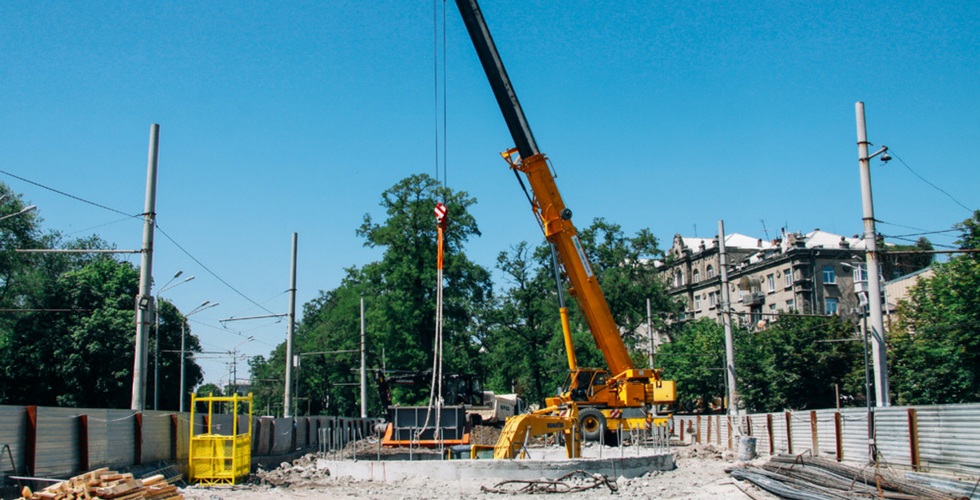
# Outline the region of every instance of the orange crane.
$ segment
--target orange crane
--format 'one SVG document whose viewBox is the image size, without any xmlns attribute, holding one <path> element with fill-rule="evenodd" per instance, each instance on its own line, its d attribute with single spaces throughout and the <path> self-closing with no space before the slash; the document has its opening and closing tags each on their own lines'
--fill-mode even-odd
<svg viewBox="0 0 980 500">
<path fill-rule="evenodd" d="M 476 0 L 455 0 L 516 147 L 502 154 L 524 187 L 524 183 L 518 172 L 522 172 L 531 188 L 533 198 L 529 195 L 533 211 L 551 247 L 556 266 L 556 278 L 559 282 L 560 309 L 570 373 L 562 393 L 556 397 L 547 399 L 547 406 L 558 406 L 574 402 L 578 405 L 580 428 L 586 440 L 598 440 L 604 432 L 644 425 L 654 421 L 658 425 L 666 419 L 656 417 L 655 406 L 671 404 L 677 399 L 675 381 L 662 380 L 662 370 L 635 368 L 572 222 L 572 212 L 565 205 L 550 170 L 547 157 L 540 152 Z M 570 334 L 558 266 L 562 268 L 569 283 L 569 292 L 577 301 L 598 348 L 604 356 L 608 369 L 578 367 Z"/>
</svg>

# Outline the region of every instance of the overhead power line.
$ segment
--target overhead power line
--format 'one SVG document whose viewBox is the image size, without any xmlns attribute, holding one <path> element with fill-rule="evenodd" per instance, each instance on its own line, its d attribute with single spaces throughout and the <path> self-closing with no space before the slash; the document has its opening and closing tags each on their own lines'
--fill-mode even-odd
<svg viewBox="0 0 980 500">
<path fill-rule="evenodd" d="M 896 159 L 901 163 L 914 175 L 924 182 L 940 192 L 944 194 L 957 204 L 972 214 L 975 210 L 968 207 L 959 201 L 948 192 L 940 188 L 917 173 L 892 150 L 889 151 L 892 157 Z"/>
<path fill-rule="evenodd" d="M 25 178 L 19 176 L 6 171 L 0 170 L 1 173 L 17 179 L 56 193 L 97 207 L 129 217 L 138 218 L 143 216 L 143 214 L 131 214 L 87 200 L 77 196 L 64 192 Z"/>
<path fill-rule="evenodd" d="M 177 242 L 156 223 L 156 228 L 172 243 L 186 255 L 203 268 L 207 272 L 231 290 L 254 305 L 271 314 L 275 314 L 263 306 L 243 293 L 219 276 L 209 268 Z"/>
</svg>

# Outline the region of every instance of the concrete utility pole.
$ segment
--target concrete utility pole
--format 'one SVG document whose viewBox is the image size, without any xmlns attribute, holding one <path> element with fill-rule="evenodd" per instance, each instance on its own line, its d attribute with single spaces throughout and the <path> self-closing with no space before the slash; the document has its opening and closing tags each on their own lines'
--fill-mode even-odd
<svg viewBox="0 0 980 500">
<path fill-rule="evenodd" d="M 292 235 L 292 250 L 289 305 L 287 334 L 286 355 L 285 387 L 284 394 L 284 416 L 288 418 L 293 416 L 293 386 L 294 344 L 295 322 L 296 294 L 297 248 L 298 234 L 294 232 Z"/>
<path fill-rule="evenodd" d="M 649 360 L 651 369 L 655 368 L 654 363 L 655 359 L 654 358 L 655 349 L 651 309 L 651 302 L 649 298 L 646 299 L 647 319 L 648 332 L 649 348 Z"/>
<path fill-rule="evenodd" d="M 136 330 L 131 409 L 140 412 L 145 410 L 146 374 L 148 355 L 148 332 L 155 313 L 155 306 L 152 294 L 152 255 L 154 231 L 159 129 L 159 124 L 151 124 L 145 201 L 142 255 L 140 274 L 139 294 L 136 298 Z"/>
<path fill-rule="evenodd" d="M 725 374 L 727 383 L 728 411 L 729 418 L 734 422 L 733 427 L 738 435 L 741 435 L 741 426 L 739 422 L 738 395 L 736 388 L 736 374 L 734 358 L 734 347 L 731 317 L 731 305 L 727 270 L 728 266 L 725 239 L 724 225 L 723 220 L 718 220 L 718 229 L 719 262 L 721 285 L 721 308 L 723 315 L 723 320 L 725 336 L 726 363 Z"/>
<path fill-rule="evenodd" d="M 865 117 L 864 102 L 856 102 L 856 117 L 864 227 L 864 238 L 866 246 L 866 263 L 868 278 L 868 297 L 870 313 L 870 332 L 877 406 L 890 406 L 889 388 L 882 308 L 881 292 L 877 250 L 876 231 L 872 195 L 871 179 L 869 163 L 872 157 L 888 150 L 886 146 L 869 157 Z"/>
<path fill-rule="evenodd" d="M 367 418 L 367 404 L 366 399 L 367 395 L 366 388 L 367 381 L 366 370 L 366 339 L 365 316 L 365 311 L 364 298 L 360 297 L 360 304 L 360 380 L 361 418 Z"/>
</svg>

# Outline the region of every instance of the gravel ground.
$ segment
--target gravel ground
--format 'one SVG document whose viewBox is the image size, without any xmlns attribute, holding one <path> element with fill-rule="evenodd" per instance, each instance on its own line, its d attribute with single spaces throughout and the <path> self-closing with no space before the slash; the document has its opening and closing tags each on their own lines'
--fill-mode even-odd
<svg viewBox="0 0 980 500">
<path fill-rule="evenodd" d="M 493 493 L 482 490 L 487 488 L 514 492 L 525 484 L 500 485 L 501 480 L 494 479 L 445 482 L 421 475 L 395 482 L 355 481 L 348 477 L 333 477 L 325 470 L 315 470 L 315 455 L 308 455 L 272 471 L 260 471 L 252 476 L 251 484 L 228 487 L 209 487 L 191 486 L 181 491 L 188 500 L 252 500 L 285 498 L 294 499 L 307 498 L 315 500 L 342 498 L 381 500 L 410 499 L 428 499 L 435 500 L 480 498 L 485 499 L 541 498 L 544 494 L 516 493 Z M 567 481 L 570 487 L 598 486 L 583 491 L 551 494 L 544 496 L 580 500 L 615 498 L 680 499 L 700 500 L 749 499 L 735 484 L 725 470 L 736 464 L 730 453 L 723 453 L 708 445 L 674 448 L 676 467 L 673 471 L 655 471 L 638 478 L 607 478 L 616 491 L 602 482 L 587 478 Z M 758 489 L 749 487 L 758 498 L 770 498 Z M 425 466 L 425 462 L 419 462 L 420 472 Z"/>
</svg>

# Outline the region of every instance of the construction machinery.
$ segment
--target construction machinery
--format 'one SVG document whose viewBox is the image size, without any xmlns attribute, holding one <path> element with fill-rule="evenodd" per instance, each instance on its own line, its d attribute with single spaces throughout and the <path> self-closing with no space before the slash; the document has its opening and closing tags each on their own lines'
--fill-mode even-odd
<svg viewBox="0 0 980 500">
<path fill-rule="evenodd" d="M 493 391 L 484 390 L 481 378 L 471 374 L 448 374 L 443 376 L 441 396 L 445 404 L 464 406 L 467 420 L 472 426 L 485 424 L 502 426 L 507 418 L 525 412 L 527 408 L 525 401 L 516 394 L 497 394 Z M 391 394 L 391 385 L 423 386 L 431 382 L 431 370 L 417 371 L 384 371 L 378 370 L 376 379 L 382 407 L 386 409 L 390 417 L 394 407 Z"/>
<path fill-rule="evenodd" d="M 388 371 L 378 370 L 376 379 L 381 403 L 387 414 L 388 423 L 384 432 L 383 446 L 405 446 L 411 443 L 424 446 L 463 445 L 469 443 L 469 432 L 475 426 L 485 424 L 502 426 L 507 419 L 526 411 L 526 403 L 515 394 L 496 394 L 492 391 L 484 391 L 480 380 L 477 376 L 469 374 L 444 374 L 441 386 L 441 397 L 446 406 L 440 406 L 438 420 L 432 415 L 436 408 L 394 405 L 392 400 L 391 389 L 392 385 L 415 386 L 424 386 L 431 382 L 432 370 L 416 371 Z"/>
<path fill-rule="evenodd" d="M 540 152 L 476 0 L 455 0 L 516 147 L 502 154 L 527 193 L 524 181 L 518 172 L 523 173 L 532 190 L 528 197 L 537 220 L 551 246 L 558 286 L 559 303 L 570 373 L 566 383 L 559 395 L 545 401 L 550 408 L 573 402 L 578 405 L 580 426 L 586 440 L 598 440 L 605 432 L 651 424 L 662 424 L 666 419 L 656 417 L 656 405 L 670 405 L 677 399 L 674 381 L 663 380 L 661 370 L 635 368 L 572 222 L 572 214 L 559 193 L 546 156 Z M 569 292 L 577 301 L 598 348 L 604 356 L 608 369 L 578 367 L 570 334 L 567 310 L 562 295 L 561 267 L 569 285 Z"/>
<path fill-rule="evenodd" d="M 577 405 L 573 404 L 550 407 L 509 418 L 494 448 L 494 459 L 525 458 L 527 453 L 526 447 L 529 439 L 533 437 L 559 433 L 563 436 L 568 458 L 579 458 L 581 454 L 581 442 L 582 438 L 577 424 L 579 415 L 577 409 Z"/>
</svg>

